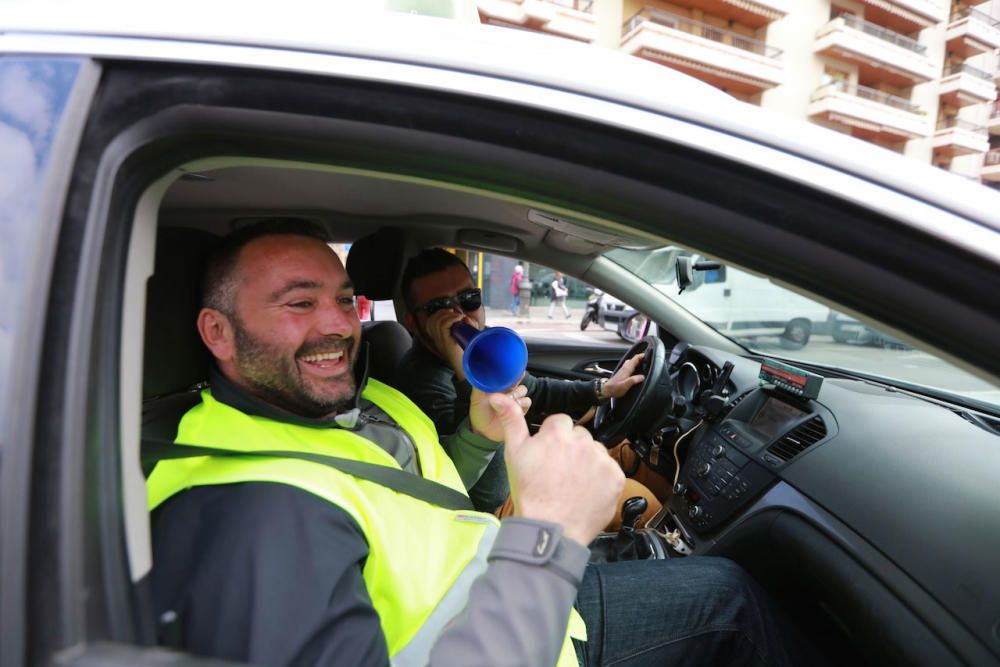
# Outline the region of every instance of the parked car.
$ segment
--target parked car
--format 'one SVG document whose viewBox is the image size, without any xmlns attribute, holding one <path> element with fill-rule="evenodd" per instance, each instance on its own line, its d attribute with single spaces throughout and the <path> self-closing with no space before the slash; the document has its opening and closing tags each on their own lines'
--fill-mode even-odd
<svg viewBox="0 0 1000 667">
<path fill-rule="evenodd" d="M 5 304 L 0 311 L 0 658 L 5 666 L 205 664 L 162 653 L 150 604 L 151 528 L 141 454 L 153 410 L 207 376 L 207 363 L 192 324 L 198 305 L 197 264 L 214 239 L 252 220 L 277 216 L 309 219 L 346 243 L 388 230 L 384 257 L 351 277 L 373 301 L 396 297 L 407 253 L 430 244 L 505 254 L 553 267 L 619 297 L 648 317 L 649 333 L 633 347 L 569 338 L 530 345 L 529 369 L 540 376 L 584 379 L 608 373 L 630 352 L 646 351 L 646 378 L 594 431 L 604 443 L 625 435 L 650 469 L 674 488 L 652 528 L 677 532 L 671 558 L 729 557 L 741 564 L 784 610 L 783 620 L 823 648 L 832 664 L 999 665 L 1000 441 L 1000 195 L 964 179 L 821 127 L 772 115 L 663 66 L 621 54 L 512 30 L 407 16 L 350 22 L 321 8 L 224 11 L 211 2 L 151 13 L 143 3 L 36 3 L 6 5 L 0 15 L 0 267 Z M 903 352 L 836 345 L 769 350 L 715 327 L 644 277 L 636 268 L 671 245 L 750 270 L 813 300 L 888 326 L 915 349 Z M 384 361 L 399 349 L 377 346 L 371 358 Z"/>
<path fill-rule="evenodd" d="M 708 259 L 679 247 L 668 246 L 646 258 L 636 272 L 684 307 L 718 331 L 730 337 L 751 344 L 759 338 L 774 338 L 787 350 L 798 350 L 806 345 L 813 334 L 828 333 L 829 307 L 775 284 L 768 278 L 716 262 L 710 262 L 712 268 L 690 271 L 690 283 L 681 288 L 676 277 L 679 257 L 693 267 Z"/>
<path fill-rule="evenodd" d="M 874 346 L 901 349 L 910 349 L 909 344 L 849 316 L 841 313 L 832 313 L 829 324 L 831 337 L 836 343 Z"/>
<path fill-rule="evenodd" d="M 627 320 L 638 312 L 612 295 L 595 288 L 587 288 L 588 297 L 581 320 L 580 326 L 581 330 L 586 330 L 591 323 L 595 323 L 603 329 L 615 330 L 623 340 L 630 340 L 624 333 L 624 327 Z"/>
</svg>

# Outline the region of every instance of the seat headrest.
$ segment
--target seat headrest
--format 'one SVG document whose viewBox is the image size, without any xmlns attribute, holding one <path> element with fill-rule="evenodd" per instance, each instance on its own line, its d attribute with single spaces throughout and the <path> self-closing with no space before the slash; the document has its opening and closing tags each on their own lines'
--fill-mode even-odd
<svg viewBox="0 0 1000 667">
<path fill-rule="evenodd" d="M 348 253 L 345 267 L 355 287 L 355 292 L 375 301 L 393 299 L 402 271 L 404 261 L 404 247 L 401 233 L 397 228 L 385 227 L 353 243 Z"/>
<path fill-rule="evenodd" d="M 395 321 L 370 321 L 362 323 L 362 340 L 369 342 L 369 364 L 368 368 L 369 376 L 391 385 L 396 371 L 402 358 L 412 345 L 412 337 L 403 325 Z"/>
<path fill-rule="evenodd" d="M 143 388 L 143 399 L 179 392 L 207 379 L 212 358 L 198 335 L 196 323 L 201 301 L 201 282 L 206 260 L 221 238 L 197 229 L 181 228 L 163 228 L 158 233 L 154 271 L 147 285 Z M 394 321 L 364 322 L 361 340 L 370 342 L 371 350 L 369 374 L 382 382 L 391 380 L 399 361 L 412 344 L 411 336 L 402 325 Z M 378 268 L 385 268 L 380 260 L 370 264 Z"/>
<path fill-rule="evenodd" d="M 143 397 L 147 398 L 182 390 L 208 378 L 210 356 L 197 333 L 196 320 L 200 307 L 201 278 L 206 260 L 219 238 L 202 230 L 182 228 L 164 228 L 159 231 L 157 239 L 154 272 L 147 284 L 143 388 Z"/>
</svg>

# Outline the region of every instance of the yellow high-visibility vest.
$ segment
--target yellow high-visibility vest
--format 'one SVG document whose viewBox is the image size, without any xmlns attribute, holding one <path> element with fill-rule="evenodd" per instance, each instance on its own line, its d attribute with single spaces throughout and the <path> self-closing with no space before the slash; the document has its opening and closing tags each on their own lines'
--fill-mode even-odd
<svg viewBox="0 0 1000 667">
<path fill-rule="evenodd" d="M 246 452 L 246 457 L 194 457 L 159 461 L 148 480 L 148 504 L 151 511 L 172 496 L 190 487 L 251 482 L 282 483 L 311 493 L 337 505 L 352 517 L 368 541 L 369 551 L 362 573 L 382 626 L 393 665 L 424 665 L 441 630 L 465 607 L 471 583 L 486 570 L 486 560 L 499 528 L 499 520 L 487 513 L 445 509 L 373 482 L 354 477 L 322 463 L 269 456 L 253 457 L 253 451 L 284 450 L 332 456 L 399 468 L 398 462 L 384 449 L 351 431 L 338 428 L 319 428 L 285 423 L 246 414 L 215 400 L 208 389 L 202 391 L 202 402 L 184 415 L 178 428 L 176 443 Z M 383 409 L 413 440 L 423 477 L 465 493 L 459 474 L 439 443 L 432 421 L 400 392 L 371 378 L 361 395 Z M 570 638 L 585 639 L 585 626 L 576 611 L 572 610 L 557 666 L 566 667 L 578 665 Z"/>
</svg>

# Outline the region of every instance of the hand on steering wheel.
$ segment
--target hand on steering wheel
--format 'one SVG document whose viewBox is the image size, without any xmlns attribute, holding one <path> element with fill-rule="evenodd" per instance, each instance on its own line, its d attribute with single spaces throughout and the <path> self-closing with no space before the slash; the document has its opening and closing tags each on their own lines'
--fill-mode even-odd
<svg viewBox="0 0 1000 667">
<path fill-rule="evenodd" d="M 620 397 L 613 397 L 598 406 L 591 427 L 595 439 L 611 448 L 623 438 L 633 434 L 644 434 L 656 426 L 663 416 L 672 413 L 672 394 L 671 379 L 667 368 L 665 347 L 657 336 L 646 336 L 625 353 L 615 370 L 614 377 L 619 375 L 619 370 L 626 365 L 634 365 L 633 357 L 642 354 L 642 359 L 633 372 L 644 375 L 645 380 L 632 386 Z"/>
</svg>

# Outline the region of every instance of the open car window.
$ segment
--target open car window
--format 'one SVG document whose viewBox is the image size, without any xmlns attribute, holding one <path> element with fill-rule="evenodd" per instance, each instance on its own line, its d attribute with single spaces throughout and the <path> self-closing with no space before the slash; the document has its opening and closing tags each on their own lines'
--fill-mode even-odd
<svg viewBox="0 0 1000 667">
<path fill-rule="evenodd" d="M 612 250 L 605 256 L 656 288 L 664 295 L 719 332 L 755 353 L 782 357 L 859 374 L 945 394 L 953 394 L 993 410 L 1000 410 L 1000 388 L 935 355 L 863 321 L 778 284 L 767 277 L 723 264 L 673 245 L 647 250 Z M 705 262 L 705 268 L 693 271 L 691 284 L 681 290 L 677 278 L 677 257 L 688 258 L 695 264 Z"/>
</svg>

